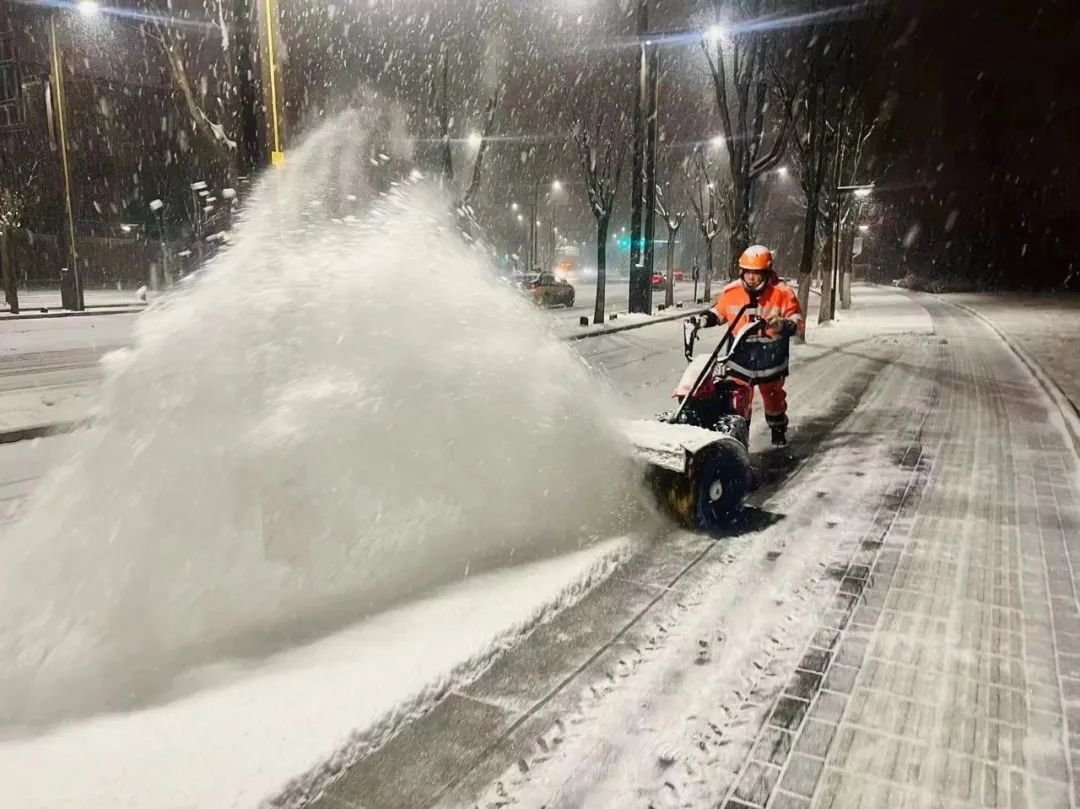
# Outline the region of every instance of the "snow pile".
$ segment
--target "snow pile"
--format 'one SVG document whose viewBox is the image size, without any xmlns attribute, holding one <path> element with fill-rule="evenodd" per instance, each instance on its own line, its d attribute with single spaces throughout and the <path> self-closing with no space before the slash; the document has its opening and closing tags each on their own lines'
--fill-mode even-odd
<svg viewBox="0 0 1080 809">
<path fill-rule="evenodd" d="M 145 704 L 167 694 L 179 672 L 216 659 L 267 654 L 345 625 L 360 616 L 476 570 L 556 554 L 619 531 L 638 514 L 622 443 L 603 416 L 608 406 L 571 348 L 547 335 L 542 317 L 494 281 L 494 274 L 460 236 L 439 193 L 415 179 L 390 187 L 402 166 L 387 132 L 351 116 L 324 126 L 256 194 L 232 245 L 198 280 L 148 311 L 137 325 L 135 348 L 108 356 L 101 424 L 80 440 L 80 452 L 47 482 L 0 546 L 0 724 L 39 723 L 68 716 Z"/>
</svg>

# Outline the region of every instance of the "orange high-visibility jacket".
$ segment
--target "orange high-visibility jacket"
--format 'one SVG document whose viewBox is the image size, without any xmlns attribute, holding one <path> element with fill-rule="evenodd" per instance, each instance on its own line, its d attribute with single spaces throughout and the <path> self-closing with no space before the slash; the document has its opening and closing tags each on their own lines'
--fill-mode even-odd
<svg viewBox="0 0 1080 809">
<path fill-rule="evenodd" d="M 738 319 L 733 333 L 737 334 L 752 320 L 780 318 L 794 323 L 799 335 L 805 332 L 805 324 L 795 291 L 773 274 L 762 290 L 752 296 L 739 279 L 726 285 L 712 310 L 721 322 L 729 323 L 737 317 L 740 310 L 749 303 L 750 307 Z M 773 329 L 768 329 L 744 340 L 728 363 L 729 373 L 753 384 L 772 381 L 788 375 L 788 338 Z"/>
</svg>

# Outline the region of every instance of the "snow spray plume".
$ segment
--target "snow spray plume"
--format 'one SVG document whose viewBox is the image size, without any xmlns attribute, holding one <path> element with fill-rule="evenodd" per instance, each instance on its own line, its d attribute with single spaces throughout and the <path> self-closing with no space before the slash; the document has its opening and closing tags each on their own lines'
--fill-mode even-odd
<svg viewBox="0 0 1080 809">
<path fill-rule="evenodd" d="M 378 192 L 396 172 L 395 157 L 351 114 L 316 130 L 255 192 L 232 245 L 197 280 L 139 319 L 133 348 L 108 357 L 100 424 L 73 437 L 78 453 L 42 486 L 23 519 L 0 544 L 0 723 L 33 725 L 82 714 L 142 705 L 165 697 L 179 672 L 223 658 L 270 653 L 472 571 L 564 551 L 615 532 L 640 515 L 621 445 L 608 426 L 596 382 L 566 345 L 548 336 L 542 316 L 499 284 L 478 254 L 456 233 L 446 199 L 419 180 Z"/>
</svg>

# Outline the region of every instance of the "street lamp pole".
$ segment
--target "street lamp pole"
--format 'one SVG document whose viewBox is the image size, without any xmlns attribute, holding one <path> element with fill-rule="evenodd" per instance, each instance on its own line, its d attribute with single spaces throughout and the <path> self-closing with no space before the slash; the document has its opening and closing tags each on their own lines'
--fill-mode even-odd
<svg viewBox="0 0 1080 809">
<path fill-rule="evenodd" d="M 256 0 L 261 32 L 260 42 L 263 46 L 264 63 L 262 72 L 265 79 L 266 96 L 265 101 L 267 114 L 269 118 L 269 130 L 271 165 L 279 166 L 284 164 L 284 158 L 281 113 L 281 103 L 279 83 L 280 69 L 278 62 L 279 45 L 276 24 L 278 17 L 278 0 Z"/>
<path fill-rule="evenodd" d="M 642 308 L 635 310 L 651 315 L 652 301 L 652 276 L 654 272 L 655 244 L 656 174 L 658 131 L 658 99 L 659 49 L 656 44 L 647 41 L 645 46 L 649 51 L 649 81 L 646 109 L 646 146 L 644 176 L 645 189 L 644 210 L 644 241 L 642 247 L 644 252 L 643 271 L 647 285 Z"/>
<path fill-rule="evenodd" d="M 64 185 L 68 258 L 73 280 L 74 292 L 74 300 L 66 300 L 62 290 L 61 295 L 63 308 L 79 311 L 84 310 L 84 296 L 76 242 L 73 207 L 73 199 L 71 173 L 66 124 L 65 95 L 61 61 L 56 29 L 56 12 L 50 13 L 50 52 L 52 92 L 57 124 L 57 132 Z"/>
<path fill-rule="evenodd" d="M 539 271 L 539 258 L 537 249 L 538 233 L 538 217 L 539 194 L 540 179 L 539 172 L 535 172 L 531 205 L 530 232 L 530 272 Z"/>
<path fill-rule="evenodd" d="M 644 112 L 649 94 L 648 74 L 649 64 L 645 38 L 648 26 L 648 0 L 638 0 L 636 21 L 639 44 L 639 72 L 634 104 L 631 200 L 631 236 L 630 253 L 629 312 L 646 311 L 650 289 L 650 281 L 646 275 L 642 255 L 642 238 L 646 125 Z"/>
</svg>

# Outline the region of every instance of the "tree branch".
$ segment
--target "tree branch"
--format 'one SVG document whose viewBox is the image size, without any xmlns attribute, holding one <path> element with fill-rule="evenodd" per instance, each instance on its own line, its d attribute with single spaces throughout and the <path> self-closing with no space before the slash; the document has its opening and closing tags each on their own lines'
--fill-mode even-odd
<svg viewBox="0 0 1080 809">
<path fill-rule="evenodd" d="M 466 207 L 470 206 L 479 188 L 481 180 L 481 168 L 483 160 L 494 125 L 497 111 L 505 84 L 500 81 L 486 104 L 484 124 L 481 134 L 481 140 L 473 166 L 471 180 L 462 200 L 462 204 Z"/>
<path fill-rule="evenodd" d="M 175 38 L 163 23 L 155 22 L 154 26 L 158 35 L 153 37 L 160 43 L 166 57 L 175 86 L 180 91 L 189 112 L 198 129 L 206 135 L 218 146 L 223 146 L 231 151 L 237 149 L 237 143 L 226 136 L 223 126 L 211 120 L 197 101 L 188 78 Z"/>
</svg>

